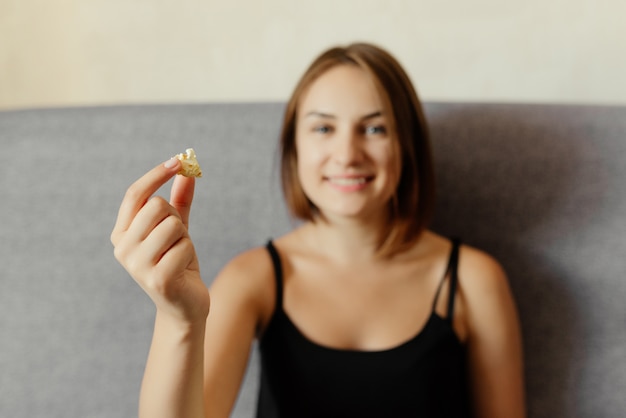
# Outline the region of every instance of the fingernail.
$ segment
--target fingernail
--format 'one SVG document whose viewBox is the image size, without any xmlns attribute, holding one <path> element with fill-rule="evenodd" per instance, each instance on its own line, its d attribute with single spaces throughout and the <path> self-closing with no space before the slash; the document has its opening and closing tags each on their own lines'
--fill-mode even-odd
<svg viewBox="0 0 626 418">
<path fill-rule="evenodd" d="M 164 167 L 170 169 L 176 166 L 178 162 L 178 160 L 177 159 L 173 157 L 164 163 Z"/>
</svg>

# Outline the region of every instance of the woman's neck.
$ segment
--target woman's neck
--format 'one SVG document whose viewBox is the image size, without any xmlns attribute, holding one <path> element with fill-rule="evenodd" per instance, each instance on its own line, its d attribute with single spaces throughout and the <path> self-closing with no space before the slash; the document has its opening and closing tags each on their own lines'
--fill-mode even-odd
<svg viewBox="0 0 626 418">
<path fill-rule="evenodd" d="M 381 236 L 381 232 L 384 227 L 381 222 L 366 222 L 349 219 L 327 219 L 319 219 L 304 226 L 301 231 L 306 242 L 310 243 L 318 252 L 337 263 L 345 265 L 360 262 L 371 261 L 376 258 Z"/>
</svg>

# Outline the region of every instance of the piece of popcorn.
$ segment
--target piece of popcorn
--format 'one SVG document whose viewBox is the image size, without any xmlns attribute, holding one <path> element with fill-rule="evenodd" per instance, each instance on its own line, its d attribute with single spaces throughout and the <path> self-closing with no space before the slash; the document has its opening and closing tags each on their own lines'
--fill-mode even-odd
<svg viewBox="0 0 626 418">
<path fill-rule="evenodd" d="M 181 160 L 182 166 L 178 173 L 184 176 L 189 177 L 202 177 L 202 171 L 198 163 L 195 152 L 192 148 L 188 148 L 185 153 L 178 154 L 174 157 Z"/>
</svg>

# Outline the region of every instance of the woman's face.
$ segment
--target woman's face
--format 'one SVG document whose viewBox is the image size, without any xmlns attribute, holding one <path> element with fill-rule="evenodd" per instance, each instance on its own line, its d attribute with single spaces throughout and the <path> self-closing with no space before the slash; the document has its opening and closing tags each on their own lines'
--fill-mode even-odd
<svg viewBox="0 0 626 418">
<path fill-rule="evenodd" d="M 299 179 L 304 192 L 327 219 L 339 217 L 356 217 L 366 219 L 385 215 L 389 201 L 397 187 L 401 168 L 396 139 L 390 131 L 390 116 L 384 112 L 382 101 L 372 83 L 364 71 L 353 65 L 341 65 L 332 68 L 317 78 L 304 93 L 297 108 L 296 135 L 297 167 Z"/>
</svg>

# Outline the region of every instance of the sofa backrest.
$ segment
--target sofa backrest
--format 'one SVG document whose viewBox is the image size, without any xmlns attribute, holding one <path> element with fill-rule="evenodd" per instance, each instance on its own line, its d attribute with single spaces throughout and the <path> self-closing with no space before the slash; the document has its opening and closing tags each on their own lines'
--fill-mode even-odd
<svg viewBox="0 0 626 418">
<path fill-rule="evenodd" d="M 0 417 L 135 417 L 138 393 L 152 330 L 154 306 L 113 258 L 109 235 L 125 188 L 146 170 L 190 146 L 196 150 L 205 175 L 197 184 L 191 226 L 206 283 L 236 253 L 284 233 L 294 225 L 284 210 L 278 178 L 277 139 L 284 104 L 276 103 L 96 107 L 0 112 L 0 190 L 2 194 L 0 240 Z M 456 236 L 497 256 L 508 272 L 522 320 L 525 343 L 529 417 L 571 417 L 624 416 L 626 412 L 626 339 L 624 331 L 626 323 L 626 256 L 626 107 L 553 105 L 428 103 L 425 108 L 431 127 L 439 190 L 434 230 Z M 248 375 L 233 417 L 253 416 L 258 374 L 254 349 Z"/>
</svg>

